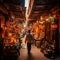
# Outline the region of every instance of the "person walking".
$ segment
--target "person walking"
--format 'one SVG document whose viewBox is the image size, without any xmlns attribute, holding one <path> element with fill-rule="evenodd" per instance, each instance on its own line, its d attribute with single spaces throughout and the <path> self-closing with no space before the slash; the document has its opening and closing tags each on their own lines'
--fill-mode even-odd
<svg viewBox="0 0 60 60">
<path fill-rule="evenodd" d="M 33 41 L 34 40 L 32 35 L 30 34 L 30 30 L 28 30 L 28 34 L 26 35 L 25 44 L 27 41 L 27 46 L 28 54 L 30 54 L 31 49 L 31 45 Z"/>
</svg>

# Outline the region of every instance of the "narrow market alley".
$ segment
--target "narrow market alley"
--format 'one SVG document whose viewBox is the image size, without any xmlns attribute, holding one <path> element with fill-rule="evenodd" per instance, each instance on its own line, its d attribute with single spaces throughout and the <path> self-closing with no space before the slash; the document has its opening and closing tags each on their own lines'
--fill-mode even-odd
<svg viewBox="0 0 60 60">
<path fill-rule="evenodd" d="M 0 60 L 60 60 L 60 0 L 0 0 Z"/>
</svg>

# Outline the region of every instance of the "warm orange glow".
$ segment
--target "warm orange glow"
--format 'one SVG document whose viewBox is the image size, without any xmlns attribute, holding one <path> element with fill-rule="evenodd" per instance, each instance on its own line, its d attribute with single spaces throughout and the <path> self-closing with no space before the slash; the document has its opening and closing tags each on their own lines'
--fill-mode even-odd
<svg viewBox="0 0 60 60">
<path fill-rule="evenodd" d="M 43 19 L 41 15 L 40 19 L 42 22 Z"/>
<path fill-rule="evenodd" d="M 54 19 L 56 16 L 57 15 L 53 15 Z"/>
<path fill-rule="evenodd" d="M 46 19 L 46 21 L 49 21 L 49 19 Z"/>
<path fill-rule="evenodd" d="M 16 38 L 12 37 L 10 43 L 15 44 L 17 43 Z"/>
<path fill-rule="evenodd" d="M 12 35 L 12 33 L 8 33 L 8 36 L 11 37 Z"/>
<path fill-rule="evenodd" d="M 50 22 L 50 21 L 47 17 L 46 22 Z"/>
</svg>

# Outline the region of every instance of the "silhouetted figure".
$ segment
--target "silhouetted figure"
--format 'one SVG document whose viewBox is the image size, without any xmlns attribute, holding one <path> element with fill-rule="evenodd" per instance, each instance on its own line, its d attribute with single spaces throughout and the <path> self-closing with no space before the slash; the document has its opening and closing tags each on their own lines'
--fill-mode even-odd
<svg viewBox="0 0 60 60">
<path fill-rule="evenodd" d="M 32 41 L 34 40 L 32 35 L 30 34 L 30 30 L 28 30 L 28 33 L 26 37 L 25 44 L 27 41 L 27 46 L 28 54 L 30 54 L 31 48 Z"/>
</svg>

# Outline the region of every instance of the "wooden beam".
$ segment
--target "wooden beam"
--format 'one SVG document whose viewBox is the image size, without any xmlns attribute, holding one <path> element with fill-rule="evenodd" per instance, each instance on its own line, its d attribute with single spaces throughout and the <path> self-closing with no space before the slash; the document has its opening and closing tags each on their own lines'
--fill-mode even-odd
<svg viewBox="0 0 60 60">
<path fill-rule="evenodd" d="M 18 12 L 22 13 L 22 11 L 12 10 L 7 10 L 10 11 L 14 12 Z"/>
</svg>

